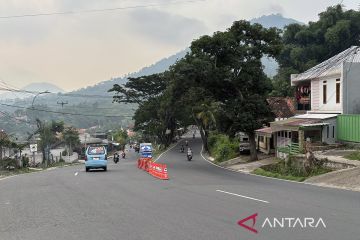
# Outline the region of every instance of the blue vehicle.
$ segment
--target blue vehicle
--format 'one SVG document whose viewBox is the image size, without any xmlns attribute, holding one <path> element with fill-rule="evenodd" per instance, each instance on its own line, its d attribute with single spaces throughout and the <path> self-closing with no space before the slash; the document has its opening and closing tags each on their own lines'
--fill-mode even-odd
<svg viewBox="0 0 360 240">
<path fill-rule="evenodd" d="M 105 171 L 107 171 L 107 151 L 105 147 L 103 146 L 89 146 L 86 151 L 85 156 L 86 154 L 85 161 L 85 167 L 87 173 L 90 169 L 102 169 Z"/>
</svg>

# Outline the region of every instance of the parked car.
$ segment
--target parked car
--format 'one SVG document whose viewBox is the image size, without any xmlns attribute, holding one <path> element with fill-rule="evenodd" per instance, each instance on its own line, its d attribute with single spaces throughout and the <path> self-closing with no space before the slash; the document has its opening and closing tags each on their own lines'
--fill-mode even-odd
<svg viewBox="0 0 360 240">
<path fill-rule="evenodd" d="M 86 151 L 85 166 L 86 172 L 87 172 L 91 169 L 102 169 L 105 171 L 107 171 L 107 151 L 105 147 L 103 146 L 89 146 Z"/>
<path fill-rule="evenodd" d="M 239 149 L 240 153 L 249 153 L 250 151 L 250 146 L 249 139 L 248 135 L 242 132 L 241 132 L 238 134 L 240 143 L 239 145 Z"/>
</svg>

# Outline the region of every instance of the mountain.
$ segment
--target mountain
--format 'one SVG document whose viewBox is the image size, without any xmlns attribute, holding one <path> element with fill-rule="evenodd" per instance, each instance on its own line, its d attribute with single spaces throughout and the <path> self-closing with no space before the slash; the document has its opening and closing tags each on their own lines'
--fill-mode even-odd
<svg viewBox="0 0 360 240">
<path fill-rule="evenodd" d="M 162 72 L 166 70 L 178 60 L 184 57 L 189 50 L 190 49 L 186 49 L 181 51 L 176 54 L 169 57 L 161 60 L 150 66 L 144 68 L 137 72 L 124 76 L 125 77 L 114 78 L 110 80 L 102 82 L 96 85 L 85 88 L 72 92 L 78 94 L 103 94 L 112 87 L 114 83 L 120 84 L 124 84 L 127 80 L 128 77 L 137 77 L 145 75 L 149 75 Z M 279 14 L 273 14 L 271 15 L 263 16 L 250 20 L 251 23 L 257 23 L 261 24 L 265 27 L 277 27 L 283 29 L 287 25 L 294 23 L 303 24 L 296 20 L 290 18 L 286 18 Z M 264 58 L 263 63 L 265 67 L 265 72 L 269 77 L 273 77 L 276 73 L 278 65 L 274 59 Z"/>
<path fill-rule="evenodd" d="M 282 29 L 286 26 L 290 24 L 296 23 L 304 25 L 303 24 L 303 23 L 291 18 L 286 18 L 284 17 L 280 14 L 272 14 L 270 15 L 264 15 L 258 18 L 251 19 L 250 22 L 253 23 L 258 23 L 267 28 L 274 27 L 276 27 Z"/>
<path fill-rule="evenodd" d="M 274 27 L 276 27 L 280 29 L 284 29 L 284 27 L 290 24 L 298 23 L 299 24 L 304 24 L 294 19 L 288 18 L 283 17 L 281 14 L 272 14 L 270 15 L 264 15 L 258 18 L 251 19 L 250 22 L 253 23 L 257 23 L 267 28 Z M 262 62 L 265 67 L 264 72 L 270 77 L 272 77 L 276 75 L 278 67 L 278 64 L 275 59 L 269 58 L 264 58 L 263 57 Z"/>
<path fill-rule="evenodd" d="M 178 60 L 184 57 L 189 51 L 189 49 L 185 49 L 169 57 L 163 59 L 149 66 L 143 68 L 137 72 L 131 73 L 121 77 L 112 78 L 112 79 L 98 83 L 98 84 L 70 92 L 71 95 L 86 95 L 79 98 L 71 97 L 71 104 L 78 104 L 85 101 L 88 102 L 97 102 L 102 99 L 87 97 L 85 96 L 88 95 L 99 95 L 111 97 L 114 94 L 106 92 L 112 88 L 114 84 L 123 84 L 127 82 L 128 77 L 136 77 L 158 73 L 165 71 Z M 282 28 L 287 25 L 293 23 L 301 23 L 293 19 L 285 18 L 279 14 L 271 14 L 273 15 L 262 16 L 249 21 L 253 23 L 259 23 L 266 27 L 277 27 Z M 274 59 L 264 57 L 262 61 L 265 68 L 264 71 L 269 77 L 273 77 L 276 73 L 278 65 Z M 37 101 L 37 103 L 42 103 L 42 98 L 44 102 L 49 100 L 53 101 L 62 100 L 69 100 L 69 95 L 68 97 L 57 94 L 52 94 L 41 97 Z M 52 92 L 62 92 L 62 90 L 53 85 L 57 89 L 51 89 L 51 87 L 44 84 L 46 83 L 42 83 L 38 86 L 33 85 L 27 86 L 27 90 L 30 90 L 32 86 L 39 91 L 48 90 Z M 111 103 L 111 99 L 103 99 L 103 102 Z"/>
<path fill-rule="evenodd" d="M 54 93 L 62 93 L 65 91 L 53 84 L 45 82 L 39 82 L 37 83 L 32 83 L 20 89 L 21 90 L 28 91 L 41 92 L 48 91 Z M 5 99 L 9 100 L 14 99 L 23 99 L 35 96 L 33 94 L 10 92 L 5 92 L 7 93 L 0 94 L 0 100 L 5 100 Z"/>
<path fill-rule="evenodd" d="M 190 49 L 186 49 L 179 52 L 169 57 L 163 59 L 147 67 L 143 68 L 137 72 L 131 73 L 126 75 L 122 77 L 115 78 L 109 79 L 111 80 L 101 82 L 95 85 L 84 88 L 71 92 L 71 94 L 80 94 L 93 95 L 93 94 L 97 95 L 102 94 L 100 95 L 108 94 L 113 96 L 113 93 L 107 93 L 108 90 L 112 88 L 114 84 L 122 84 L 126 83 L 129 77 L 137 77 L 159 73 L 166 71 L 172 65 L 178 60 L 184 57 L 189 50 Z"/>
<path fill-rule="evenodd" d="M 22 90 L 31 91 L 35 91 L 40 92 L 47 91 L 55 93 L 60 93 L 64 92 L 64 90 L 53 84 L 45 82 L 41 82 L 37 83 L 32 83 L 28 85 L 23 88 L 22 89 Z"/>
</svg>

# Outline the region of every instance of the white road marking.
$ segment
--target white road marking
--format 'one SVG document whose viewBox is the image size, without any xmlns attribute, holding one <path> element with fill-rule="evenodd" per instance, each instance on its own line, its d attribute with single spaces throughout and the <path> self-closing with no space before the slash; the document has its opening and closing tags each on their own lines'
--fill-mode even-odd
<svg viewBox="0 0 360 240">
<path fill-rule="evenodd" d="M 261 202 L 266 203 L 270 203 L 267 201 L 263 200 L 250 197 L 242 195 L 241 195 L 234 193 L 224 191 L 220 190 L 215 190 L 218 192 L 219 192 L 231 195 L 240 197 L 252 200 Z"/>
<path fill-rule="evenodd" d="M 180 143 L 184 140 L 182 138 L 182 140 L 178 142 L 173 146 L 168 149 L 164 152 L 159 155 L 154 161 L 155 162 L 157 162 L 163 154 L 167 153 L 168 152 L 174 148 Z"/>
<path fill-rule="evenodd" d="M 73 175 L 77 176 L 78 174 L 78 172 L 74 172 L 76 173 Z"/>
</svg>

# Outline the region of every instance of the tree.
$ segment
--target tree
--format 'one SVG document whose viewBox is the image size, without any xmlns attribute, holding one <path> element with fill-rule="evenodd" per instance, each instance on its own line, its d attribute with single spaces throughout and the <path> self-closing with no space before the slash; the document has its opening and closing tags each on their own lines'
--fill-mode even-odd
<svg viewBox="0 0 360 240">
<path fill-rule="evenodd" d="M 74 148 L 78 147 L 81 143 L 80 144 L 79 134 L 77 130 L 75 128 L 71 127 L 66 127 L 62 134 L 62 137 L 65 143 L 68 147 L 69 155 L 72 155 L 73 151 Z"/>
<path fill-rule="evenodd" d="M 230 121 L 227 131 L 233 137 L 236 132 L 243 131 L 249 135 L 250 141 L 251 159 L 256 161 L 257 157 L 255 142 L 255 130 L 262 127 L 271 114 L 270 110 L 266 104 L 266 97 L 271 89 L 271 83 L 264 73 L 261 62 L 261 58 L 266 55 L 274 58 L 280 52 L 281 48 L 280 31 L 274 28 L 266 29 L 258 24 L 251 24 L 246 21 L 237 21 L 224 33 L 218 32 L 213 35 L 213 37 L 205 36 L 193 42 L 191 48 L 192 54 L 196 56 L 210 61 L 215 69 L 223 69 L 217 71 L 219 79 L 215 79 L 211 81 L 204 82 L 205 87 L 214 91 L 214 99 L 220 103 Z M 220 83 L 216 85 L 217 91 L 213 89 L 213 82 Z"/>
<path fill-rule="evenodd" d="M 3 158 L 3 149 L 10 146 L 11 144 L 11 142 L 8 136 L 4 131 L 0 131 L 0 160 L 4 159 Z"/>
<path fill-rule="evenodd" d="M 40 134 L 40 140 L 39 145 L 43 155 L 43 163 L 47 166 L 49 158 L 48 155 L 53 144 L 57 142 L 57 134 L 62 132 L 64 130 L 64 126 L 63 122 L 59 122 L 53 121 L 51 123 L 43 122 L 38 119 L 36 119 L 37 123 L 37 129 L 36 134 Z"/>
<path fill-rule="evenodd" d="M 319 20 L 315 22 L 309 22 L 307 25 L 293 24 L 287 26 L 283 34 L 282 40 L 284 47 L 277 58 L 279 65 L 279 70 L 273 81 L 274 90 L 272 96 L 294 96 L 294 90 L 290 86 L 290 75 L 303 72 L 354 45 L 358 45 L 360 38 L 360 12 L 352 10 L 344 11 L 341 5 L 328 7 L 326 11 L 319 14 Z"/>
<path fill-rule="evenodd" d="M 122 129 L 119 129 L 112 134 L 112 135 L 114 139 L 115 142 L 119 143 L 122 147 L 122 149 L 124 149 L 128 138 L 127 132 L 126 131 Z"/>
<path fill-rule="evenodd" d="M 231 28 L 224 32 L 217 32 L 212 36 L 204 36 L 192 42 L 191 47 L 191 53 L 172 66 L 165 73 L 133 79 L 123 86 L 115 86 L 109 91 L 116 91 L 115 102 L 139 103 L 139 107 L 135 114 L 135 128 L 157 136 L 162 143 L 169 145 L 174 135 L 174 131 L 181 123 L 185 126 L 196 123 L 199 127 L 205 149 L 207 151 L 207 136 L 209 131 L 215 127 L 233 135 L 239 131 L 246 131 L 252 139 L 252 159 L 256 159 L 254 130 L 261 127 L 270 113 L 265 100 L 267 94 L 271 88 L 271 83 L 264 73 L 261 59 L 264 55 L 273 57 L 279 53 L 281 46 L 279 32 L 276 28 L 266 29 L 258 24 L 251 24 L 245 21 L 238 21 L 233 24 Z M 216 124 L 215 116 L 224 121 L 227 124 Z M 148 79 L 150 84 L 144 89 Z M 233 113 L 234 109 L 242 111 Z M 225 113 L 220 116 L 219 111 Z M 236 104 L 241 104 L 240 108 Z"/>
<path fill-rule="evenodd" d="M 126 103 L 135 103 L 140 105 L 144 102 L 150 99 L 158 97 L 167 87 L 168 80 L 166 73 L 155 74 L 148 76 L 144 76 L 136 78 L 129 78 L 127 84 L 121 85 L 116 84 L 107 92 L 115 92 L 115 96 L 113 98 L 113 102 Z"/>
<path fill-rule="evenodd" d="M 195 117 L 195 121 L 200 128 L 199 129 L 202 139 L 204 139 L 203 143 L 205 151 L 209 151 L 208 144 L 208 140 L 209 132 L 211 128 L 212 125 L 213 127 L 216 123 L 216 120 L 214 114 L 216 110 L 217 105 L 213 102 L 211 105 L 205 104 L 200 104 L 202 105 L 195 110 L 194 110 L 196 113 Z"/>
</svg>

